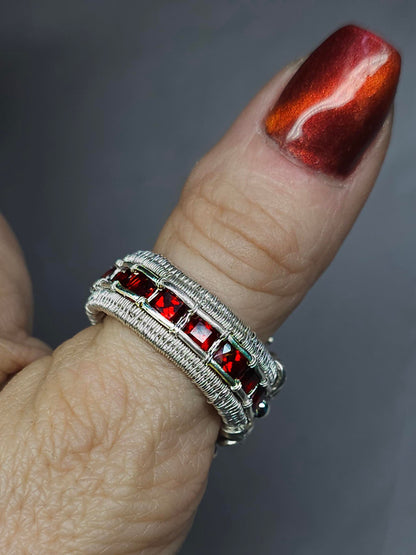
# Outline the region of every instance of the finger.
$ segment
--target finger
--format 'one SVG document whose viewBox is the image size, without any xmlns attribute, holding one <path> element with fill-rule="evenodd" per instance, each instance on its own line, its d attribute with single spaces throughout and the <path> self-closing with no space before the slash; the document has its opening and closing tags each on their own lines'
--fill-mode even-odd
<svg viewBox="0 0 416 555">
<path fill-rule="evenodd" d="M 396 52 L 384 42 L 361 29 L 346 28 L 310 58 L 313 69 L 289 67 L 273 79 L 250 104 L 223 140 L 196 166 L 185 187 L 180 201 L 157 240 L 156 249 L 217 295 L 264 338 L 289 314 L 333 257 L 369 193 L 384 157 L 391 126 L 391 117 L 385 120 L 397 81 L 399 60 Z M 7 522 L 22 523 L 14 533 L 21 543 L 50 548 L 50 552 L 83 552 L 93 544 L 96 552 L 127 552 L 145 550 L 173 552 L 182 542 L 204 489 L 219 424 L 218 417 L 186 376 L 128 329 L 109 317 L 101 325 L 85 330 L 59 348 L 48 362 L 38 361 L 10 381 L 1 396 L 5 445 L 12 446 L 2 460 L 4 517 Z M 296 127 L 300 105 L 313 115 Z M 33 540 L 33 507 L 42 508 L 36 514 L 37 535 Z M 5 424 L 12 412 L 18 423 L 12 431 Z M 344 150 L 335 131 L 345 127 Z M 356 68 L 350 89 L 342 82 Z M 334 106 L 321 101 L 326 90 Z M 4 533 L 0 540 L 5 546 L 12 536 Z M 23 448 L 15 443 L 16 435 L 24 439 Z M 53 516 L 55 533 L 51 534 L 50 520 Z M 312 101 L 321 102 L 316 112 Z M 285 123 L 287 114 L 294 121 Z M 64 514 L 55 508 L 65 507 Z"/>
<path fill-rule="evenodd" d="M 32 293 L 30 280 L 24 260 L 23 255 L 16 238 L 4 218 L 0 214 L 0 384 L 4 382 L 9 374 L 16 372 L 31 362 L 51 351 L 46 345 L 31 336 L 33 313 Z"/>
<path fill-rule="evenodd" d="M 320 47 L 297 74 L 297 81 L 286 89 L 280 104 L 272 109 L 295 70 L 292 65 L 276 77 L 258 94 L 222 141 L 196 166 L 184 190 L 180 201 L 159 237 L 156 249 L 170 258 L 223 299 L 264 338 L 276 329 L 298 303 L 332 259 L 360 211 L 376 179 L 387 148 L 391 126 L 391 117 L 385 118 L 396 88 L 400 64 L 398 53 L 392 50 L 389 62 L 384 61 L 386 43 L 352 26 L 342 30 L 329 45 Z M 370 36 L 374 43 L 361 52 L 361 80 L 371 71 L 369 81 L 380 80 L 380 72 L 387 75 L 378 90 L 379 99 L 374 93 L 375 83 L 367 83 L 367 88 L 374 87 L 366 106 L 364 86 L 356 83 L 360 76 L 353 68 L 354 58 Z M 384 63 L 378 72 L 364 64 L 365 54 L 370 58 L 369 66 L 378 55 Z M 288 140 L 288 135 L 302 125 L 305 138 Z M 335 89 L 330 99 L 322 100 L 322 88 L 328 96 L 326 81 Z M 312 113 L 320 103 L 322 111 L 303 123 L 304 114 Z M 365 156 L 349 176 L 345 173 L 360 155 Z M 338 50 L 327 62 L 336 41 L 350 50 Z M 307 86 L 312 99 L 305 98 Z M 348 63 L 353 77 L 348 80 Z M 372 141 L 366 153 L 362 149 Z"/>
</svg>

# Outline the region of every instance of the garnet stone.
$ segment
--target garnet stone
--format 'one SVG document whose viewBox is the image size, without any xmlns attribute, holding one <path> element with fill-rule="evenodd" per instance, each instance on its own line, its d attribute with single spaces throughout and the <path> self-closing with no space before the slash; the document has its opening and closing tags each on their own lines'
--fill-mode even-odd
<svg viewBox="0 0 416 555">
<path fill-rule="evenodd" d="M 130 271 L 125 269 L 120 271 L 114 276 L 113 281 L 119 281 L 119 283 L 123 286 L 127 288 L 127 283 L 132 274 L 131 273 Z"/>
<path fill-rule="evenodd" d="M 204 351 L 208 351 L 211 346 L 219 337 L 219 333 L 208 323 L 198 316 L 194 314 L 184 328 L 184 332 L 191 337 L 191 339 L 201 347 Z"/>
<path fill-rule="evenodd" d="M 252 398 L 253 402 L 253 408 L 255 412 L 258 408 L 260 403 L 265 400 L 266 396 L 266 390 L 263 386 L 259 386 L 256 390 Z"/>
<path fill-rule="evenodd" d="M 214 355 L 213 360 L 219 364 L 226 373 L 230 374 L 232 378 L 239 379 L 244 374 L 247 369 L 247 360 L 239 350 L 235 348 L 229 343 L 225 341 L 220 347 Z"/>
<path fill-rule="evenodd" d="M 147 297 L 155 291 L 156 287 L 154 283 L 146 276 L 140 272 L 136 273 L 132 273 L 129 271 L 124 272 L 120 272 L 115 276 L 114 280 L 118 280 L 123 287 L 136 294 L 142 296 Z"/>
<path fill-rule="evenodd" d="M 151 305 L 161 314 L 167 319 L 173 322 L 178 321 L 181 316 L 185 313 L 188 307 L 174 294 L 170 291 L 166 289 L 162 291 L 151 301 Z"/>
<path fill-rule="evenodd" d="M 249 368 L 247 371 L 240 379 L 243 389 L 248 396 L 256 387 L 259 383 L 259 378 L 253 369 Z"/>
</svg>

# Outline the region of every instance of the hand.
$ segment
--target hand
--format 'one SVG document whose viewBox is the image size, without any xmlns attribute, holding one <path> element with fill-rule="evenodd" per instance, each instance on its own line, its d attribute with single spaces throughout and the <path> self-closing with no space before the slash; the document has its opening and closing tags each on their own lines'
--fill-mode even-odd
<svg viewBox="0 0 416 555">
<path fill-rule="evenodd" d="M 204 490 L 220 423 L 218 416 L 187 377 L 154 349 L 112 318 L 79 333 L 52 352 L 42 343 L 30 336 L 31 310 L 30 283 L 19 248 L 5 221 L 0 222 L 0 251 L 3 261 L 0 272 L 1 377 L 11 377 L 0 394 L 1 456 L 1 553 L 173 553 L 183 542 Z M 385 43 L 359 28 L 347 27 L 330 39 L 306 61 L 299 72 L 299 62 L 282 70 L 252 101 L 223 139 L 196 165 L 185 186 L 180 200 L 153 247 L 215 294 L 264 339 L 273 333 L 300 301 L 334 256 L 371 190 L 387 148 L 392 120 L 389 108 L 394 95 L 400 65 L 398 54 Z"/>
</svg>

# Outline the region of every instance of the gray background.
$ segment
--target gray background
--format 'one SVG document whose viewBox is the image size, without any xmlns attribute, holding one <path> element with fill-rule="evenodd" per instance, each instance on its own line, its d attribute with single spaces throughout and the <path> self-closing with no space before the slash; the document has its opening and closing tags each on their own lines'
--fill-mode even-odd
<svg viewBox="0 0 416 555">
<path fill-rule="evenodd" d="M 221 451 L 212 468 L 209 487 L 182 553 L 191 554 L 372 555 L 405 555 L 416 553 L 415 423 L 416 419 L 415 277 L 415 118 L 416 2 L 353 0 L 341 4 L 334 1 L 232 1 L 228 0 L 178 1 L 16 1 L 2 2 L 0 25 L 1 207 L 22 242 L 33 277 L 36 306 L 35 333 L 55 345 L 86 325 L 82 304 L 91 281 L 119 255 L 140 248 L 150 248 L 192 165 L 223 133 L 253 95 L 281 66 L 304 54 L 339 25 L 354 21 L 384 35 L 403 51 L 404 67 L 396 105 L 396 119 L 391 149 L 373 195 L 332 266 L 278 333 L 279 353 L 288 366 L 288 385 L 269 415 L 244 446 Z"/>
</svg>

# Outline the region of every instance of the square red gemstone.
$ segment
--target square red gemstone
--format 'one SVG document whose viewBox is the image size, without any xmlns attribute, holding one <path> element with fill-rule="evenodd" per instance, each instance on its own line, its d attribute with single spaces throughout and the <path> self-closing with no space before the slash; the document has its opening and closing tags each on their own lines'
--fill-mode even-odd
<svg viewBox="0 0 416 555">
<path fill-rule="evenodd" d="M 200 346 L 204 351 L 208 351 L 212 345 L 219 337 L 218 331 L 214 329 L 211 325 L 198 316 L 194 314 L 186 325 L 183 330 L 186 334 L 190 336 L 192 340 Z"/>
<path fill-rule="evenodd" d="M 127 288 L 138 295 L 146 297 L 150 296 L 150 294 L 154 292 L 157 286 L 148 277 L 141 273 L 136 273 L 131 275 L 127 283 Z"/>
<path fill-rule="evenodd" d="M 119 272 L 114 276 L 113 281 L 119 281 L 122 286 L 127 287 L 127 283 L 131 275 L 131 272 L 128 270 L 124 270 Z"/>
<path fill-rule="evenodd" d="M 247 371 L 240 379 L 243 389 L 248 396 L 256 387 L 259 383 L 259 378 L 255 372 L 254 370 L 249 368 Z"/>
<path fill-rule="evenodd" d="M 132 273 L 129 271 L 125 272 L 120 272 L 116 275 L 114 279 L 118 280 L 121 284 L 125 288 L 134 293 L 141 296 L 147 297 L 156 290 L 156 285 L 146 276 L 140 272 L 136 273 Z"/>
<path fill-rule="evenodd" d="M 186 312 L 188 308 L 183 301 L 178 298 L 175 294 L 168 290 L 163 290 L 151 301 L 151 305 L 161 314 L 167 319 L 173 322 L 178 321 L 181 316 Z"/>
<path fill-rule="evenodd" d="M 238 379 L 247 371 L 247 360 L 239 350 L 234 348 L 230 343 L 226 342 L 221 344 L 219 349 L 214 355 L 213 360 L 219 364 L 225 372 L 231 375 L 233 378 Z"/>
<path fill-rule="evenodd" d="M 258 409 L 260 403 L 265 400 L 266 396 L 266 390 L 263 386 L 259 386 L 256 390 L 252 397 L 253 403 L 253 409 L 256 410 Z"/>
</svg>

